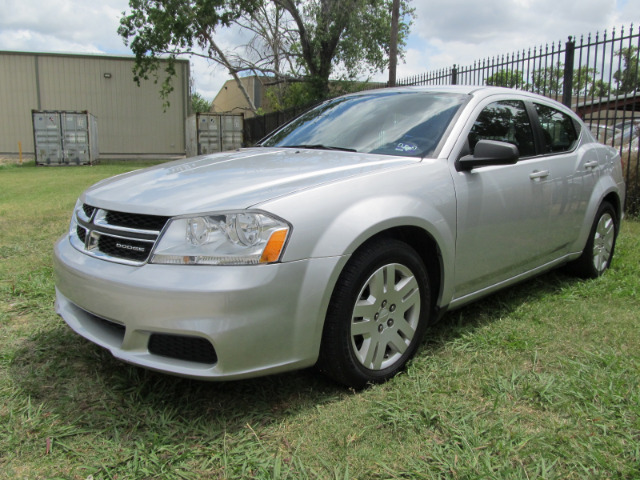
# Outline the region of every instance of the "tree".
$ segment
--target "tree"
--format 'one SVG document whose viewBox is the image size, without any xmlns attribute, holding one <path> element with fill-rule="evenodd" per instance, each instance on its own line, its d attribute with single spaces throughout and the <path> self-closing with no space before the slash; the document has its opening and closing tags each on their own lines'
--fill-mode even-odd
<svg viewBox="0 0 640 480">
<path fill-rule="evenodd" d="M 523 74 L 520 70 L 510 71 L 502 69 L 495 73 L 486 79 L 486 85 L 491 86 L 499 86 L 511 88 L 518 87 L 524 88 L 525 84 Z"/>
<path fill-rule="evenodd" d="M 564 65 L 559 63 L 556 65 L 533 71 L 532 80 L 533 91 L 543 95 L 559 95 L 562 93 L 562 89 L 564 76 Z"/>
<path fill-rule="evenodd" d="M 175 74 L 175 60 L 178 55 L 186 54 L 215 59 L 227 67 L 251 106 L 254 105 L 243 87 L 236 71 L 213 39 L 217 27 L 229 26 L 244 13 L 254 11 L 259 5 L 260 0 L 235 0 L 231 3 L 224 0 L 129 0 L 130 14 L 123 12 L 118 33 L 135 54 L 134 79 L 139 85 L 141 79 L 148 79 L 150 74 L 156 83 L 164 75 L 160 93 L 165 100 L 173 88 L 171 81 Z M 161 56 L 167 56 L 165 72 L 158 72 Z"/>
<path fill-rule="evenodd" d="M 624 64 L 623 69 L 616 71 L 613 76 L 617 84 L 617 90 L 618 94 L 632 93 L 640 89 L 640 72 L 638 58 L 638 48 L 632 46 L 630 47 L 620 49 L 616 54 Z"/>
<path fill-rule="evenodd" d="M 238 68 L 244 71 L 248 70 L 255 74 L 269 74 L 279 80 L 288 76 L 297 77 L 301 71 L 295 53 L 296 35 L 295 25 L 286 11 L 278 4 L 274 2 L 266 2 L 259 5 L 256 10 L 243 14 L 235 23 L 244 30 L 251 33 L 252 37 L 244 47 L 244 54 L 239 54 L 234 52 L 227 55 Z"/>
<path fill-rule="evenodd" d="M 311 105 L 316 102 L 309 84 L 302 82 L 296 82 L 292 83 L 281 83 L 268 87 L 266 93 L 266 97 L 270 110 L 275 111 L 279 111 L 286 110 L 290 108 Z"/>
<path fill-rule="evenodd" d="M 191 107 L 192 113 L 202 113 L 209 112 L 211 108 L 211 103 L 208 101 L 197 92 L 193 92 L 191 96 Z"/>
<path fill-rule="evenodd" d="M 130 13 L 123 13 L 118 32 L 135 54 L 134 80 L 138 81 L 151 75 L 159 81 L 159 59 L 164 55 L 169 58 L 160 94 L 166 97 L 171 90 L 171 80 L 174 75 L 173 64 L 178 55 L 195 55 L 210 59 L 224 66 L 234 78 L 254 112 L 255 108 L 240 81 L 238 76 L 244 72 L 260 73 L 274 77 L 273 82 L 307 81 L 316 100 L 328 95 L 330 76 L 338 74 L 346 78 L 353 78 L 366 72 L 382 71 L 388 65 L 392 0 L 130 0 Z M 234 25 L 254 33 L 252 40 L 246 47 L 244 56 L 221 49 L 215 41 L 216 30 Z M 403 0 L 401 6 L 398 45 L 402 54 L 414 10 L 408 7 L 408 0 Z"/>
<path fill-rule="evenodd" d="M 611 93 L 611 85 L 603 80 L 595 80 L 589 90 L 589 95 L 596 97 L 608 97 Z"/>
<path fill-rule="evenodd" d="M 268 103 L 272 106 L 288 104 L 287 96 L 291 97 L 290 90 L 299 90 L 300 84 L 296 84 L 302 76 L 302 68 L 296 54 L 297 47 L 296 26 L 288 13 L 279 5 L 272 2 L 265 2 L 255 11 L 242 15 L 236 22 L 243 30 L 252 34 L 251 38 L 244 46 L 244 51 L 229 53 L 228 57 L 239 70 L 252 72 L 267 88 Z"/>
<path fill-rule="evenodd" d="M 572 86 L 572 93 L 576 96 L 580 95 L 598 97 L 604 97 L 609 95 L 611 88 L 609 83 L 601 79 L 597 80 L 595 78 L 599 73 L 597 69 L 586 66 L 582 66 L 575 70 L 574 70 Z"/>
<path fill-rule="evenodd" d="M 576 96 L 581 95 L 598 97 L 607 96 L 610 91 L 610 85 L 602 79 L 596 80 L 595 78 L 599 73 L 595 68 L 591 68 L 587 66 L 581 66 L 573 71 L 572 88 L 572 94 Z M 545 95 L 562 95 L 564 88 L 564 83 L 565 67 L 563 63 L 559 63 L 553 66 L 544 68 L 533 72 L 533 91 Z"/>
</svg>

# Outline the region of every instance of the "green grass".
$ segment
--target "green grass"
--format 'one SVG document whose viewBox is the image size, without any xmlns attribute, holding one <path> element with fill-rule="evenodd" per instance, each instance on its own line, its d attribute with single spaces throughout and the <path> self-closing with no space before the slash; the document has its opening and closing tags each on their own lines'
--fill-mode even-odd
<svg viewBox="0 0 640 480">
<path fill-rule="evenodd" d="M 310 370 L 257 379 L 226 383 L 204 383 L 157 374 L 115 361 L 108 353 L 73 333 L 53 311 L 52 244 L 65 230 L 78 193 L 100 179 L 138 167 L 135 163 L 66 168 L 36 168 L 28 164 L 0 166 L 0 479 L 208 479 L 235 478 L 284 479 L 634 479 L 640 477 L 640 222 L 625 220 L 612 269 L 597 281 L 581 281 L 555 271 L 447 315 L 443 322 L 431 328 L 422 347 L 405 372 L 389 382 L 357 393 L 342 389 Z"/>
</svg>

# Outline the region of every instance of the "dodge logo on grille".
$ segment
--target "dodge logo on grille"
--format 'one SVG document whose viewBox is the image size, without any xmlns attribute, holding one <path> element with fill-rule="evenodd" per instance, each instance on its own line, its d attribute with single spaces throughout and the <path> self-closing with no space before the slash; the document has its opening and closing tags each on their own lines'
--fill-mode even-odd
<svg viewBox="0 0 640 480">
<path fill-rule="evenodd" d="M 117 242 L 115 246 L 118 248 L 123 249 L 144 253 L 146 248 L 142 247 L 136 246 Z"/>
</svg>

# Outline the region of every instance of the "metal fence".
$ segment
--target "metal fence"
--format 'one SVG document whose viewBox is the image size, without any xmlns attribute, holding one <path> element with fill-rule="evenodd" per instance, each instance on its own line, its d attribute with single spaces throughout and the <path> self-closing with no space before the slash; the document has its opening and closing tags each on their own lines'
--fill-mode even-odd
<svg viewBox="0 0 640 480">
<path fill-rule="evenodd" d="M 263 115 L 250 118 L 245 118 L 244 123 L 244 139 L 246 145 L 253 145 L 280 126 L 286 123 L 311 107 L 316 104 L 311 105 L 295 107 L 280 111 L 273 112 Z"/>
<path fill-rule="evenodd" d="M 396 85 L 494 85 L 530 91 L 558 100 L 573 109 L 586 123 L 599 140 L 618 149 L 624 161 L 627 187 L 627 212 L 640 215 L 640 148 L 639 144 L 640 132 L 640 29 L 632 25 L 627 29 L 613 30 L 609 33 L 581 36 L 579 40 L 570 36 L 567 42 L 558 42 L 513 53 L 479 60 L 468 66 L 453 66 L 398 80 Z M 256 141 L 304 110 L 299 108 L 270 114 L 246 121 L 245 139 Z"/>
<path fill-rule="evenodd" d="M 636 215 L 640 214 L 640 150 L 639 146 L 640 130 L 640 29 L 631 25 L 627 31 L 623 28 L 601 34 L 582 36 L 578 41 L 570 36 L 566 43 L 561 42 L 477 61 L 468 66 L 456 66 L 398 80 L 397 85 L 489 85 L 509 87 L 533 92 L 553 98 L 563 103 L 580 115 L 600 141 L 618 149 L 624 161 L 627 187 L 627 211 Z"/>
</svg>

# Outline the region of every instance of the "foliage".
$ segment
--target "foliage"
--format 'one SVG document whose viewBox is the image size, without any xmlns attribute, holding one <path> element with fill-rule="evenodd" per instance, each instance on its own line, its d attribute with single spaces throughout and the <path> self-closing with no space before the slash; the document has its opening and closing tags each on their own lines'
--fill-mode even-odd
<svg viewBox="0 0 640 480">
<path fill-rule="evenodd" d="M 290 108 L 310 106 L 319 102 L 311 84 L 307 82 L 296 82 L 270 87 L 267 91 L 266 96 L 269 109 L 273 111 L 282 111 Z M 385 84 L 363 81 L 343 80 L 332 80 L 329 84 L 329 96 L 331 97 L 360 91 L 373 88 L 379 88 Z"/>
<path fill-rule="evenodd" d="M 495 73 L 486 79 L 486 85 L 491 86 L 498 86 L 511 88 L 518 87 L 523 88 L 526 84 L 523 77 L 523 73 L 519 70 L 514 70 L 510 71 L 502 69 Z"/>
<path fill-rule="evenodd" d="M 224 65 L 233 76 L 245 71 L 272 76 L 276 82 L 305 80 L 310 84 L 311 95 L 317 100 L 327 96 L 329 89 L 329 79 L 332 75 L 352 79 L 365 73 L 382 71 L 388 63 L 391 22 L 391 0 L 243 0 L 235 2 L 223 0 L 165 0 L 161 2 L 153 0 L 130 0 L 130 13 L 124 13 L 118 32 L 137 57 L 133 77 L 137 81 L 150 75 L 159 81 L 158 60 L 162 55 L 169 55 L 161 91 L 164 98 L 170 92 L 175 58 L 179 55 L 199 55 Z M 217 29 L 235 25 L 253 34 L 245 55 L 222 51 L 214 40 Z M 401 56 L 414 12 L 407 0 L 401 3 L 401 19 L 398 37 L 399 52 Z"/>
<path fill-rule="evenodd" d="M 587 95 L 597 97 L 608 97 L 611 93 L 611 87 L 610 83 L 603 81 L 605 80 L 599 79 L 601 80 L 595 80 L 592 85 L 589 89 Z"/>
<path fill-rule="evenodd" d="M 191 96 L 191 113 L 205 113 L 210 111 L 211 107 L 211 103 L 199 94 L 198 92 L 194 92 Z"/>
<path fill-rule="evenodd" d="M 553 66 L 544 67 L 533 71 L 531 85 L 524 78 L 524 74 L 519 70 L 508 70 L 502 69 L 485 79 L 486 85 L 513 88 L 521 88 L 545 95 L 559 95 L 563 93 L 565 68 L 561 62 Z M 583 66 L 573 71 L 572 95 L 599 96 L 607 96 L 611 89 L 610 85 L 601 79 L 595 80 L 598 70 L 585 66 Z"/>
<path fill-rule="evenodd" d="M 620 49 L 616 54 L 624 64 L 624 68 L 615 72 L 613 76 L 617 84 L 617 93 L 622 94 L 635 92 L 640 89 L 640 72 L 638 56 L 638 48 L 632 46 L 630 47 Z"/>
<path fill-rule="evenodd" d="M 558 63 L 558 64 L 534 70 L 532 76 L 532 88 L 534 92 L 546 95 L 558 95 L 562 93 L 562 88 L 564 73 L 564 65 Z"/>
<path fill-rule="evenodd" d="M 582 66 L 574 71 L 572 89 L 573 95 L 580 95 L 598 97 L 604 97 L 609 95 L 611 90 L 610 84 L 602 79 L 595 79 L 599 72 L 595 68 L 591 68 L 587 66 Z"/>
<path fill-rule="evenodd" d="M 250 12 L 256 8 L 259 0 L 235 0 L 231 3 L 224 0 L 129 0 L 130 13 L 123 12 L 118 33 L 135 54 L 134 79 L 139 85 L 141 79 L 148 79 L 150 75 L 156 83 L 162 78 L 161 94 L 165 99 L 173 89 L 171 81 L 175 73 L 175 60 L 178 55 L 187 54 L 196 54 L 198 48 L 206 53 L 198 55 L 210 56 L 214 55 L 212 41 L 216 28 L 223 26 L 228 26 L 244 12 Z M 164 72 L 159 72 L 159 59 L 166 56 L 168 60 Z"/>
<path fill-rule="evenodd" d="M 326 97 L 329 91 L 329 77 L 337 67 L 342 67 L 345 78 L 354 79 L 357 75 L 367 72 L 382 71 L 388 64 L 388 56 L 391 22 L 391 0 L 352 0 L 345 2 L 337 2 L 315 0 L 308 3 L 303 10 L 303 15 L 298 15 L 293 9 L 289 10 L 298 26 L 300 34 L 300 45 L 301 55 L 316 98 Z M 410 23 L 404 21 L 399 24 L 399 51 L 403 50 Z M 401 18 L 411 19 L 413 12 L 404 1 L 401 5 Z M 283 5 L 293 5 L 293 0 L 284 0 Z"/>
<path fill-rule="evenodd" d="M 341 389 L 311 370 L 235 382 L 211 383 L 182 379 L 129 366 L 72 332 L 53 311 L 52 244 L 66 230 L 75 199 L 85 187 L 103 178 L 144 166 L 127 163 L 86 167 L 37 167 L 0 166 L 0 479 L 192 479 L 427 479 L 631 479 L 640 478 L 640 333 L 638 315 L 640 292 L 640 222 L 624 221 L 612 267 L 600 280 L 580 281 L 559 272 L 543 275 L 446 315 L 442 322 L 431 327 L 421 348 L 404 373 L 386 383 L 355 394 Z"/>
<path fill-rule="evenodd" d="M 311 105 L 315 100 L 314 92 L 309 83 L 303 82 L 298 82 L 288 83 L 289 82 L 267 88 L 266 95 L 266 99 L 270 110 L 275 111 L 282 111 L 294 107 L 307 105 Z"/>
</svg>

